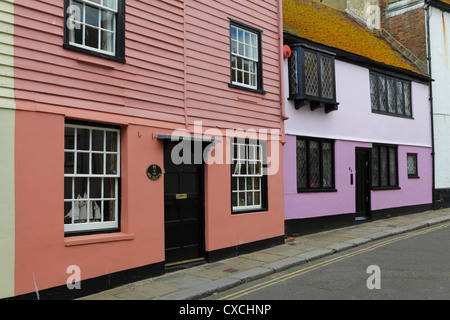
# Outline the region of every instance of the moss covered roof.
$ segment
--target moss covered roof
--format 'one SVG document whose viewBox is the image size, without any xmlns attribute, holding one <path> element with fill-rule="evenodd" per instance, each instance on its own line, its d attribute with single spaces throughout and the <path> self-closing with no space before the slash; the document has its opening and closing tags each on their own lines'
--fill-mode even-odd
<svg viewBox="0 0 450 320">
<path fill-rule="evenodd" d="M 382 38 L 371 32 L 364 26 L 351 17 L 346 13 L 320 3 L 316 0 L 283 0 L 283 8 L 284 32 L 293 36 L 363 57 L 379 63 L 410 71 L 417 74 L 424 75 L 414 65 Z"/>
</svg>

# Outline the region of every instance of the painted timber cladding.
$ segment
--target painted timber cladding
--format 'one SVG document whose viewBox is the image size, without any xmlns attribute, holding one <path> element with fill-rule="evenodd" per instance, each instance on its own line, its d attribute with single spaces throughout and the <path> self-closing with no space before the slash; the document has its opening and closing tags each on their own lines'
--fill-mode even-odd
<svg viewBox="0 0 450 320">
<path fill-rule="evenodd" d="M 18 104 L 20 109 L 39 109 L 40 104 L 45 105 L 46 111 L 62 113 L 61 107 L 100 111 L 114 114 L 155 119 L 180 123 L 184 122 L 183 96 L 183 5 L 178 1 L 153 1 L 149 3 L 140 1 L 127 1 L 126 36 L 126 64 L 119 63 L 70 51 L 62 48 L 63 38 L 63 1 L 33 1 L 21 0 L 16 2 L 16 53 L 15 62 L 18 70 L 16 80 L 16 97 L 28 103 Z M 71 111 L 62 111 L 69 115 Z"/>
<path fill-rule="evenodd" d="M 223 127 L 246 128 L 254 125 L 266 128 L 279 128 L 280 124 L 279 77 L 279 43 L 277 31 L 278 27 L 277 6 L 277 1 L 218 1 L 202 0 L 200 1 L 186 1 L 187 57 L 187 101 L 189 121 L 200 120 L 206 124 L 219 125 Z M 229 89 L 227 85 L 230 81 L 229 32 L 229 18 L 237 20 L 262 30 L 263 70 L 265 95 L 249 93 L 238 89 Z M 251 11 L 252 15 L 247 14 Z"/>
<path fill-rule="evenodd" d="M 62 48 L 63 34 L 63 1 L 37 1 L 17 0 L 16 5 L 16 69 L 16 93 L 19 109 L 48 111 L 74 117 L 78 114 L 72 109 L 97 111 L 136 118 L 170 122 L 176 126 L 192 124 L 196 121 L 202 121 L 205 126 L 211 125 L 228 128 L 245 128 L 250 127 L 280 128 L 279 75 L 278 6 L 277 1 L 160 1 L 126 1 L 126 64 L 119 63 L 70 51 Z M 257 94 L 227 87 L 230 80 L 229 31 L 229 18 L 244 22 L 263 31 L 263 81 L 266 94 Z M 248 15 L 249 9 L 255 14 Z"/>
<path fill-rule="evenodd" d="M 14 294 L 15 239 L 15 202 L 14 192 L 15 188 L 14 179 L 14 141 L 15 119 L 14 82 L 14 37 L 14 0 L 0 1 L 0 165 L 0 256 L 0 299 Z"/>
<path fill-rule="evenodd" d="M 83 279 L 93 279 L 127 270 L 144 267 L 159 271 L 164 262 L 164 180 L 150 181 L 144 173 L 150 163 L 163 164 L 163 142 L 154 137 L 158 134 L 174 134 L 174 129 L 192 129 L 195 121 L 202 121 L 203 128 L 282 129 L 280 92 L 281 22 L 278 18 L 280 7 L 278 1 L 196 1 L 126 0 L 125 64 L 63 48 L 64 20 L 63 0 L 17 0 L 14 7 L 16 27 L 14 37 L 15 93 L 17 108 L 15 112 L 15 143 L 12 150 L 16 167 L 14 174 L 15 204 L 12 215 L 15 220 L 14 248 L 12 254 L 11 272 L 4 278 L 14 282 L 12 289 L 17 296 L 66 285 L 68 265 L 75 263 L 83 270 Z M 64 124 L 66 119 L 112 124 L 121 127 L 121 232 L 65 237 L 62 218 L 64 191 Z M 284 231 L 282 194 L 273 191 L 282 190 L 282 170 L 268 178 L 268 211 L 235 215 L 230 214 L 231 184 L 229 165 L 212 164 L 205 167 L 205 249 L 207 253 L 265 239 L 281 239 Z M 230 88 L 230 59 L 229 18 L 240 21 L 262 30 L 263 80 L 265 94 Z M 275 150 L 281 155 L 281 143 L 277 140 L 268 144 L 268 154 Z M 219 146 L 230 148 L 223 139 Z M 36 208 L 45 208 L 36 214 Z"/>
</svg>

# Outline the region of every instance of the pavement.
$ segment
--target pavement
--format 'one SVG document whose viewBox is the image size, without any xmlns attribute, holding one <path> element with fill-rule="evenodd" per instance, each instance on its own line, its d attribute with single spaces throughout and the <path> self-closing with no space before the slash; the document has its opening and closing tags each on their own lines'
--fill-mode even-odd
<svg viewBox="0 0 450 320">
<path fill-rule="evenodd" d="M 385 238 L 394 236 L 438 224 L 450 222 L 450 208 L 400 216 L 360 223 L 347 227 L 291 238 L 287 238 L 285 244 L 223 260 L 212 263 L 206 263 L 160 276 L 128 284 L 92 295 L 81 298 L 78 300 L 197 300 L 248 282 L 294 267 L 362 245 Z"/>
</svg>

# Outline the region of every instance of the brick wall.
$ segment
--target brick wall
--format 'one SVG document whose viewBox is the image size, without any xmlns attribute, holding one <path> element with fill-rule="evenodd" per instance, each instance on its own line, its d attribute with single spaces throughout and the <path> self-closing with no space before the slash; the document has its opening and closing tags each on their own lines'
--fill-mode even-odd
<svg viewBox="0 0 450 320">
<path fill-rule="evenodd" d="M 380 0 L 381 14 L 381 26 L 391 34 L 398 41 L 423 61 L 426 62 L 427 53 L 426 38 L 426 24 L 425 13 L 423 5 L 418 7 L 417 4 L 421 1 L 408 1 L 410 3 L 394 11 L 392 9 L 392 5 L 400 3 L 402 1 Z M 390 7 L 387 7 L 387 2 L 391 5 Z"/>
</svg>

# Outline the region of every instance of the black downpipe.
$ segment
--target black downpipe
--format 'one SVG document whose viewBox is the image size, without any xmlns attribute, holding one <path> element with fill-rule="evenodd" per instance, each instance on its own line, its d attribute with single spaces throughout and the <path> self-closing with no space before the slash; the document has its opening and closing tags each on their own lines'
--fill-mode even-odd
<svg viewBox="0 0 450 320">
<path fill-rule="evenodd" d="M 432 204 L 433 210 L 436 210 L 436 202 L 437 202 L 436 198 L 435 177 L 435 152 L 434 129 L 434 122 L 433 99 L 432 87 L 433 83 L 432 74 L 431 58 L 431 54 L 430 31 L 430 0 L 425 0 L 426 23 L 427 41 L 427 56 L 430 81 L 429 82 L 429 99 L 430 103 L 431 123 L 432 152 Z"/>
</svg>

